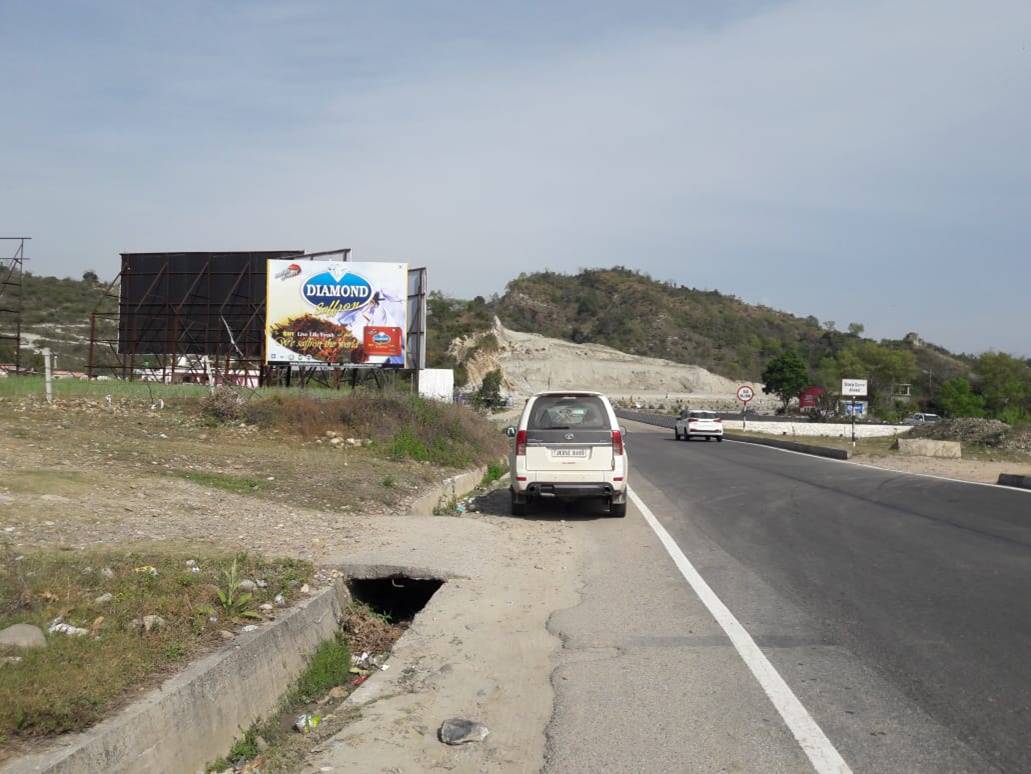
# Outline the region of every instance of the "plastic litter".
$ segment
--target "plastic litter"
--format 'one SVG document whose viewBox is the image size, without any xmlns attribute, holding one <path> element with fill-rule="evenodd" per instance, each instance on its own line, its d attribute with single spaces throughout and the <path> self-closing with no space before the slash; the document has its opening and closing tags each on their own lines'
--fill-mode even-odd
<svg viewBox="0 0 1031 774">
<path fill-rule="evenodd" d="M 48 628 L 48 632 L 52 634 L 58 633 L 73 637 L 85 636 L 89 633 L 87 629 L 71 625 L 63 622 L 62 618 L 58 617 L 51 622 Z"/>
<path fill-rule="evenodd" d="M 321 721 L 321 716 L 305 713 L 296 717 L 293 727 L 298 732 L 306 734 L 316 730 Z"/>
</svg>

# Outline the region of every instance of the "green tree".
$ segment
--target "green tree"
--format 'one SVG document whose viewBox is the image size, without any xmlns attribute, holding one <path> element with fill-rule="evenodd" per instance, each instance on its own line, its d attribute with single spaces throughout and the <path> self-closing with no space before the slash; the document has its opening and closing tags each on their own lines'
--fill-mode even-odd
<svg viewBox="0 0 1031 774">
<path fill-rule="evenodd" d="M 957 377 L 944 381 L 939 390 L 937 401 L 945 415 L 951 417 L 983 417 L 985 412 L 984 398 L 974 392 L 969 381 L 961 377 Z"/>
<path fill-rule="evenodd" d="M 501 395 L 500 391 L 502 379 L 502 374 L 500 369 L 495 369 L 484 375 L 482 382 L 476 393 L 476 403 L 487 408 L 493 408 L 501 404 Z"/>
<path fill-rule="evenodd" d="M 836 356 L 838 374 L 843 378 L 868 378 L 868 396 L 875 409 L 888 413 L 894 409 L 893 391 L 896 384 L 911 383 L 918 371 L 915 356 L 912 351 L 905 349 L 898 349 L 868 340 L 857 340 L 838 352 Z"/>
<path fill-rule="evenodd" d="M 790 400 L 798 395 L 800 391 L 809 384 L 808 366 L 795 349 L 788 349 L 769 362 L 761 377 L 764 383 L 763 391 L 767 394 L 776 394 L 783 402 L 785 412 Z"/>
<path fill-rule="evenodd" d="M 985 407 L 993 417 L 1012 423 L 1024 420 L 1031 416 L 1031 369 L 1026 362 L 1007 354 L 990 352 L 980 355 L 974 367 L 975 372 L 980 378 L 980 392 L 984 399 Z"/>
</svg>

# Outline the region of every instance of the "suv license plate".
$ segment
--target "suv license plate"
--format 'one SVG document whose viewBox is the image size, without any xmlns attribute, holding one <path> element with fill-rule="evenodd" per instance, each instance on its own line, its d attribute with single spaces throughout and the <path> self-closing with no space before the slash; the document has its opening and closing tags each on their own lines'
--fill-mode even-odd
<svg viewBox="0 0 1031 774">
<path fill-rule="evenodd" d="M 588 458 L 588 448 L 562 448 L 560 449 L 551 449 L 551 456 L 557 458 Z"/>
</svg>

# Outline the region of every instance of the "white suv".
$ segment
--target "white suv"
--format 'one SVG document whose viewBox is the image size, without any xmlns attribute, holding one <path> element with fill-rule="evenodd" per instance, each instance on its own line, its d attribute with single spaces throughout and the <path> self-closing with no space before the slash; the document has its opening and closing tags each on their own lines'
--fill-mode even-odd
<svg viewBox="0 0 1031 774">
<path fill-rule="evenodd" d="M 539 498 L 604 498 L 608 501 L 610 516 L 625 517 L 629 465 L 622 431 L 608 398 L 599 393 L 578 391 L 550 391 L 536 394 L 527 401 L 518 426 L 508 428 L 507 432 L 515 441 L 510 460 L 511 483 L 511 506 L 513 515 L 525 515 L 528 503 Z"/>
</svg>

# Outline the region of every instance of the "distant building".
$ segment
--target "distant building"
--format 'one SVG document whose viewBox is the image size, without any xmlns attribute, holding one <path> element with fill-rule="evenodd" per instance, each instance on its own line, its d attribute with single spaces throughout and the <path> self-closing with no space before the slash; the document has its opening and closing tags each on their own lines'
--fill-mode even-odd
<svg viewBox="0 0 1031 774">
<path fill-rule="evenodd" d="M 811 386 L 804 389 L 800 392 L 798 397 L 799 405 L 799 409 L 803 411 L 815 409 L 818 407 L 820 398 L 826 393 L 825 388 L 817 386 Z"/>
</svg>

